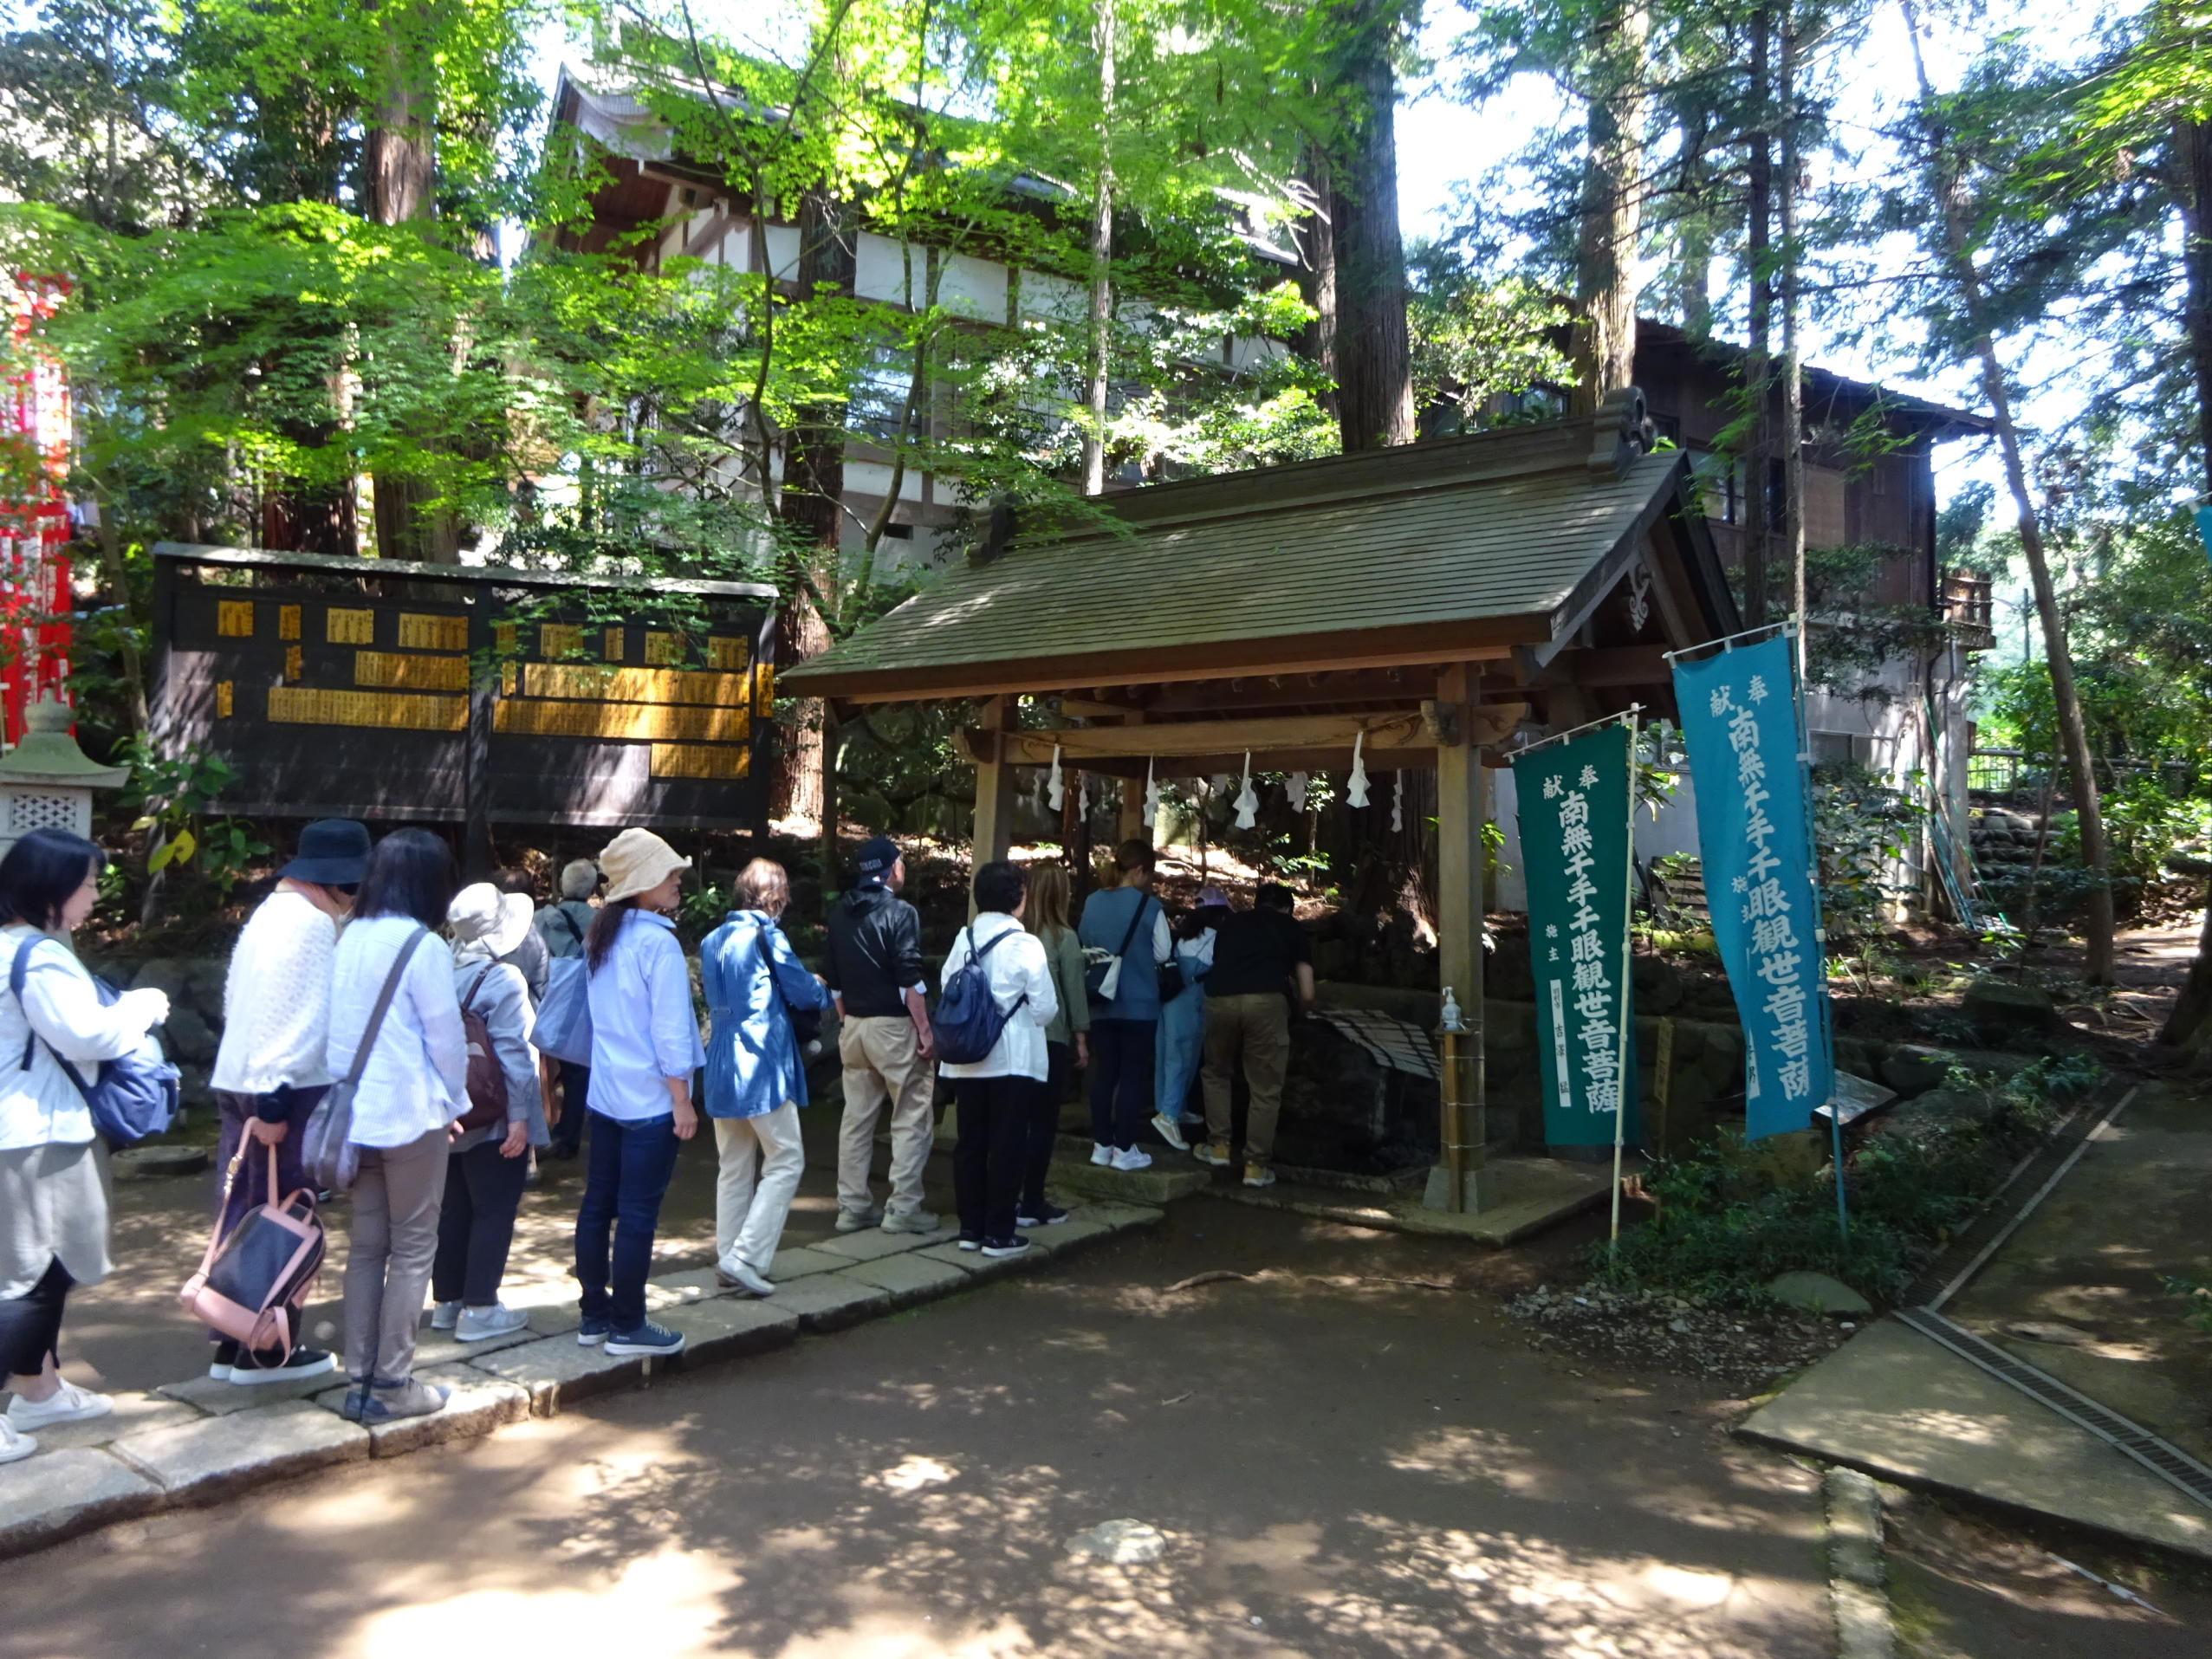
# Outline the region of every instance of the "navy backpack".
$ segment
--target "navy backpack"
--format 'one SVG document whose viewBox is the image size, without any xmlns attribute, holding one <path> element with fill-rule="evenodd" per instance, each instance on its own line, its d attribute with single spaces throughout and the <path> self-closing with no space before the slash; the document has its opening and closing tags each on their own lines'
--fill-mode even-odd
<svg viewBox="0 0 2212 1659">
<path fill-rule="evenodd" d="M 950 1064 L 974 1064 L 987 1059 L 1013 1014 L 1028 1001 L 1025 992 L 1009 1009 L 998 1008 L 982 960 L 999 942 L 1023 930 L 1016 925 L 997 935 L 976 950 L 971 927 L 968 933 L 971 956 L 945 982 L 931 1029 L 937 1059 Z"/>
<path fill-rule="evenodd" d="M 158 1040 L 149 1032 L 129 1053 L 101 1062 L 96 1079 L 89 1083 L 71 1062 L 48 1046 L 58 1064 L 88 1103 L 96 1131 L 117 1150 L 169 1130 L 176 1117 L 180 1094 L 178 1069 L 165 1058 Z M 10 988 L 20 1005 L 31 953 L 42 941 L 33 938 L 16 949 L 9 972 Z M 93 975 L 91 980 L 103 1005 L 114 1005 L 122 993 L 100 975 Z M 34 1028 L 27 1039 L 21 1067 L 29 1072 L 40 1036 Z"/>
</svg>

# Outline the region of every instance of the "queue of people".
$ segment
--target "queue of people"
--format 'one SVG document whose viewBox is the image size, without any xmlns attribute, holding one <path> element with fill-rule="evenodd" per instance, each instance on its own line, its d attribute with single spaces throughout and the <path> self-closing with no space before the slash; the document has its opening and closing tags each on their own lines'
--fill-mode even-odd
<svg viewBox="0 0 2212 1659">
<path fill-rule="evenodd" d="M 958 1247 L 1001 1259 L 1030 1247 L 1022 1231 L 1067 1219 L 1044 1192 L 1063 1098 L 1087 1065 L 1094 1163 L 1145 1169 L 1141 1128 L 1217 1167 L 1232 1165 L 1231 1083 L 1240 1069 L 1249 1084 L 1243 1180 L 1268 1185 L 1293 1005 L 1311 1005 L 1313 973 L 1287 888 L 1262 886 L 1252 911 L 1236 911 L 1216 888 L 1177 922 L 1152 891 L 1153 849 L 1133 839 L 1115 849 L 1116 884 L 1093 893 L 1072 923 L 1067 872 L 993 860 L 974 873 L 974 920 L 956 936 L 939 982 L 964 987 L 957 1047 L 940 1054 L 902 854 L 886 837 L 867 842 L 829 917 L 824 973 L 803 966 L 781 927 L 790 885 L 780 865 L 756 859 L 738 875 L 728 917 L 703 943 L 698 965 L 710 1032 L 704 1043 L 675 918 L 687 858 L 640 827 L 560 872 L 558 900 L 537 911 L 522 882 L 460 884 L 447 844 L 420 828 L 373 838 L 358 822 L 311 823 L 233 948 L 214 1073 L 225 1179 L 216 1235 L 309 1185 L 302 1145 L 337 1079 L 347 1081 L 355 1176 L 343 1288 L 344 1416 L 370 1425 L 439 1410 L 447 1395 L 413 1375 L 421 1320 L 466 1345 L 513 1333 L 529 1320 L 499 1296 L 534 1157 L 585 1157 L 573 1242 L 581 1342 L 618 1355 L 671 1356 L 684 1338 L 649 1319 L 645 1293 L 661 1208 L 682 1144 L 711 1119 L 717 1150 L 716 1273 L 725 1290 L 773 1296 L 769 1271 L 804 1167 L 805 1049 L 834 1007 L 845 1099 L 837 1152 L 837 1231 L 937 1232 L 922 1192 L 940 1074 L 958 1107 L 954 1164 Z M 104 1415 L 110 1400 L 59 1377 L 57 1338 L 68 1293 L 108 1272 L 105 1155 L 72 1072 L 127 1052 L 168 1015 L 159 989 L 105 997 L 67 944 L 95 902 L 105 855 L 82 837 L 40 829 L 0 858 L 0 969 L 29 950 L 20 993 L 0 1002 L 0 1361 L 14 1398 L 0 1424 L 0 1462 L 31 1453 L 37 1428 Z M 209 1375 L 243 1387 L 334 1371 L 342 1357 L 303 1345 L 295 1307 L 265 1348 L 215 1332 Z M 575 982 L 589 1022 L 588 1063 L 542 1060 L 531 1042 L 540 1002 Z M 872 1166 L 879 1123 L 891 1140 L 887 1190 L 878 1202 Z M 1203 1119 L 1188 1114 L 1193 1073 L 1203 1074 Z M 581 959 L 580 982 L 552 974 L 561 959 Z"/>
</svg>

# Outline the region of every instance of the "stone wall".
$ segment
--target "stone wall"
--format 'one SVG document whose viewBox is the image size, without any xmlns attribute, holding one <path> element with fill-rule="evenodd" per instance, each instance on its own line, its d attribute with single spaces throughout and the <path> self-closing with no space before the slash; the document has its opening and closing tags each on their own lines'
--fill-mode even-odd
<svg viewBox="0 0 2212 1659">
<path fill-rule="evenodd" d="M 116 983 L 133 988 L 159 988 L 170 999 L 171 1013 L 160 1034 L 171 1057 L 182 1073 L 182 1104 L 189 1115 L 186 1128 L 213 1121 L 214 1101 L 208 1080 L 222 1030 L 227 958 L 156 958 L 136 964 L 87 957 L 87 966 Z"/>
</svg>

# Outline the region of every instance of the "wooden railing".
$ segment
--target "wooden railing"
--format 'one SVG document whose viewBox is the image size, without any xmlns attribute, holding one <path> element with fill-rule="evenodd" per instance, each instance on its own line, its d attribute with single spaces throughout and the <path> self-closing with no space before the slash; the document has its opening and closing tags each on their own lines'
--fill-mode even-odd
<svg viewBox="0 0 2212 1659">
<path fill-rule="evenodd" d="M 1956 629 L 1963 649 L 1977 651 L 1991 649 L 1995 644 L 1992 581 L 1969 573 L 1947 574 L 1943 580 L 1943 606 L 1945 621 Z"/>
</svg>

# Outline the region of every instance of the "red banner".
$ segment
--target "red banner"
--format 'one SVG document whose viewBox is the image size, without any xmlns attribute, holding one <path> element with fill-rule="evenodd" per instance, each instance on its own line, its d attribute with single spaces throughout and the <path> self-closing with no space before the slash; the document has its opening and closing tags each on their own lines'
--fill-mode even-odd
<svg viewBox="0 0 2212 1659">
<path fill-rule="evenodd" d="M 67 476 L 71 431 L 68 386 L 59 366 L 26 347 L 36 324 L 66 298 L 67 284 L 58 280 L 18 276 L 7 285 L 7 313 L 15 369 L 0 387 L 0 443 L 7 450 L 5 471 L 0 471 L 0 727 L 10 745 L 22 738 L 25 705 L 49 689 L 66 698 L 73 602 L 68 557 L 71 526 L 62 483 Z"/>
</svg>

